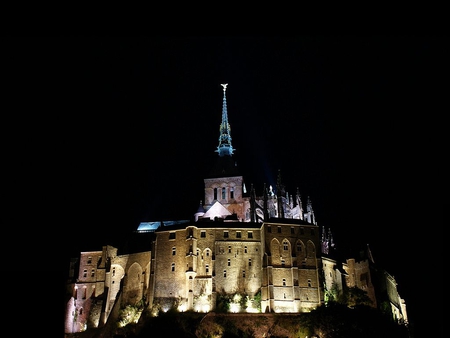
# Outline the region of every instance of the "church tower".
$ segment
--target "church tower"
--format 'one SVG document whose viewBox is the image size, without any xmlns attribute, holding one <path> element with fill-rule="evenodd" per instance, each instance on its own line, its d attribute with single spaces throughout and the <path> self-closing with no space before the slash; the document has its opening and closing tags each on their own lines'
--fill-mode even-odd
<svg viewBox="0 0 450 338">
<path fill-rule="evenodd" d="M 218 218 L 224 219 L 229 218 L 241 221 L 250 221 L 250 217 L 248 210 L 250 207 L 249 199 L 244 196 L 245 188 L 243 178 L 232 156 L 235 150 L 232 145 L 231 129 L 228 119 L 226 93 L 228 84 L 221 84 L 223 90 L 222 119 L 219 130 L 219 143 L 216 150 L 218 156 L 212 169 L 204 180 L 205 191 L 204 203 L 203 208 L 206 212 L 202 215 L 197 213 L 196 217 L 213 219 Z"/>
</svg>

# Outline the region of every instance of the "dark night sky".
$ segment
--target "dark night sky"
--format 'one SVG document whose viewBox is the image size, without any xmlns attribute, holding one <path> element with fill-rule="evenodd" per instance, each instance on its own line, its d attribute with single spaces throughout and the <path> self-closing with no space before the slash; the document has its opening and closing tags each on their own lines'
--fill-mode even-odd
<svg viewBox="0 0 450 338">
<path fill-rule="evenodd" d="M 9 85 L 4 94 L 15 103 L 9 107 L 20 127 L 15 143 L 22 151 L 13 150 L 14 161 L 23 176 L 13 184 L 26 181 L 28 194 L 21 190 L 20 205 L 34 211 L 36 204 L 46 204 L 38 210 L 60 235 L 43 245 L 47 248 L 63 244 L 63 252 L 101 249 L 102 245 L 119 241 L 142 221 L 191 218 L 203 196 L 203 176 L 216 156 L 222 105 L 222 83 L 228 83 L 227 95 L 228 113 L 235 156 L 248 187 L 252 182 L 261 192 L 263 183 L 273 183 L 279 169 L 288 191 L 293 194 L 298 186 L 303 198 L 311 197 L 318 224 L 332 229 L 337 245 L 347 246 L 353 240 L 370 244 L 375 260 L 382 263 L 400 284 L 401 295 L 417 307 L 414 287 L 431 280 L 423 276 L 423 269 L 442 262 L 442 204 L 440 190 L 442 125 L 438 118 L 448 111 L 442 104 L 445 60 L 447 40 L 438 36 L 330 36 L 274 37 L 175 37 L 139 38 L 69 37 L 5 39 L 4 80 Z M 51 237 L 51 229 L 39 233 Z"/>
</svg>

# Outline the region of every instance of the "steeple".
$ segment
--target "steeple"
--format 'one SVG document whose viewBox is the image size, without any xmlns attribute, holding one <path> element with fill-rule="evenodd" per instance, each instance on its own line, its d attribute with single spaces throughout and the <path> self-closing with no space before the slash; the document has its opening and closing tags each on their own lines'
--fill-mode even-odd
<svg viewBox="0 0 450 338">
<path fill-rule="evenodd" d="M 226 89 L 228 84 L 220 84 L 223 88 L 223 96 L 222 115 L 222 119 L 220 127 L 219 145 L 218 146 L 216 152 L 218 152 L 220 157 L 222 157 L 226 155 L 231 156 L 234 150 L 231 143 L 232 139 L 230 135 L 230 126 L 228 122 L 227 110 L 226 95 Z"/>
</svg>

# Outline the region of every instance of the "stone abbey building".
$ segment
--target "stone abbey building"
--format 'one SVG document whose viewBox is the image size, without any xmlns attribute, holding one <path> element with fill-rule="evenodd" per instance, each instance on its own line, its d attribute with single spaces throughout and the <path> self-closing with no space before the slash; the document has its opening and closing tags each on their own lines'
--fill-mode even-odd
<svg viewBox="0 0 450 338">
<path fill-rule="evenodd" d="M 67 301 L 65 327 L 66 334 L 107 327 L 118 321 L 120 311 L 128 305 L 143 307 L 157 312 L 172 309 L 183 311 L 210 312 L 221 308 L 227 298 L 227 311 L 234 312 L 298 313 L 310 311 L 325 303 L 333 291 L 338 294 L 354 287 L 364 291 L 375 308 L 383 302 L 389 303 L 394 319 L 407 323 L 406 305 L 398 294 L 396 280 L 384 270 L 376 268 L 368 246 L 362 256 L 337 258 L 331 232 L 318 227 L 309 197 L 304 205 L 298 190 L 294 197 L 286 192 L 279 171 L 276 187 L 263 187 L 263 196 L 257 196 L 253 186 L 248 190 L 234 160 L 227 109 L 226 92 L 227 85 L 223 84 L 223 101 L 217 160 L 210 173 L 204 180 L 204 199 L 190 220 L 142 222 L 121 253 L 118 248 L 107 245 L 96 251 L 81 252 L 80 256 L 71 260 L 67 284 Z"/>
</svg>

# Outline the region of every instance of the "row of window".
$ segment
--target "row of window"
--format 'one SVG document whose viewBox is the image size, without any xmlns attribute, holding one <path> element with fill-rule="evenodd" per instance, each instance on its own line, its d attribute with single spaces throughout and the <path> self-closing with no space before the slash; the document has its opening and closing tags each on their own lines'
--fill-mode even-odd
<svg viewBox="0 0 450 338">
<path fill-rule="evenodd" d="M 223 187 L 220 189 L 221 193 L 221 197 L 223 200 L 226 199 L 226 187 Z M 219 188 L 214 188 L 214 200 L 217 200 L 218 198 Z M 234 199 L 234 187 L 230 187 L 230 199 Z"/>
<path fill-rule="evenodd" d="M 176 232 L 170 232 L 169 235 L 169 239 L 176 239 Z M 253 233 L 252 231 L 248 231 L 247 234 L 247 238 L 249 239 L 253 239 Z M 242 232 L 240 231 L 236 231 L 236 238 L 242 238 Z M 223 234 L 224 238 L 229 238 L 229 231 L 225 230 Z M 201 231 L 200 236 L 202 238 L 206 238 L 206 231 Z M 192 232 L 191 230 L 189 235 L 192 237 Z"/>
<path fill-rule="evenodd" d="M 169 234 L 169 239 L 176 239 L 176 232 L 172 232 L 170 233 Z M 247 238 L 252 240 L 253 236 L 253 232 L 251 231 L 247 231 Z M 230 238 L 229 236 L 229 232 L 228 230 L 224 230 L 223 237 L 226 238 Z M 201 239 L 202 238 L 206 238 L 206 231 L 202 230 L 200 234 Z M 236 231 L 236 238 L 242 238 L 242 232 L 240 231 Z M 282 228 L 281 226 L 277 226 L 277 233 L 282 233 Z M 304 228 L 300 228 L 300 235 L 304 235 L 305 234 L 305 230 Z M 310 230 L 310 235 L 313 236 L 315 235 L 315 231 L 312 227 Z M 268 225 L 267 229 L 268 233 L 272 233 L 272 227 Z M 291 227 L 290 229 L 291 234 L 295 234 L 295 227 Z M 190 236 L 192 236 L 192 231 L 190 231 Z"/>
<path fill-rule="evenodd" d="M 300 227 L 300 235 L 304 235 L 305 233 L 305 229 L 302 227 Z M 282 233 L 282 228 L 281 226 L 277 226 L 277 233 Z M 290 230 L 290 232 L 291 234 L 295 234 L 295 227 L 291 227 Z M 268 233 L 272 233 L 272 227 L 269 225 L 267 228 Z M 310 235 L 314 236 L 315 232 L 313 228 L 311 228 L 310 231 Z"/>
<path fill-rule="evenodd" d="M 283 244 L 283 250 L 285 251 L 289 250 L 289 243 L 286 241 L 284 241 Z M 297 252 L 301 252 L 302 251 L 302 247 L 301 243 L 297 243 L 296 248 Z M 172 247 L 172 254 L 173 256 L 176 255 L 176 247 Z M 208 249 L 207 248 L 205 252 L 207 257 L 211 256 L 210 255 L 210 250 Z M 232 247 L 230 244 L 228 247 L 228 253 L 232 253 Z M 219 250 L 222 255 L 224 253 L 224 249 L 221 247 L 220 246 Z M 244 248 L 244 253 L 248 253 L 248 249 L 246 245 Z M 200 249 L 197 249 L 197 255 L 200 255 Z M 190 252 L 192 252 L 192 247 L 190 247 Z M 237 254 L 239 254 L 239 248 L 237 251 Z"/>
</svg>

